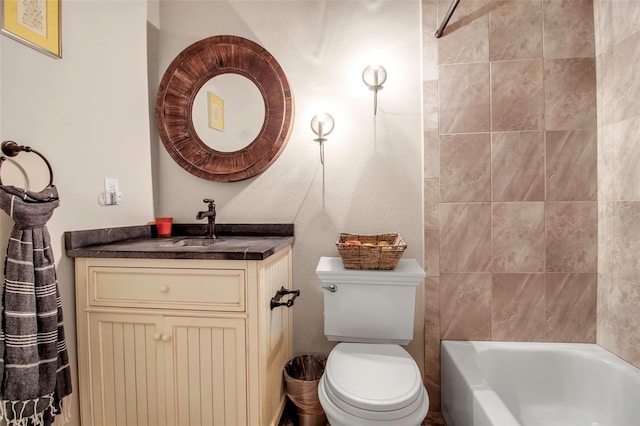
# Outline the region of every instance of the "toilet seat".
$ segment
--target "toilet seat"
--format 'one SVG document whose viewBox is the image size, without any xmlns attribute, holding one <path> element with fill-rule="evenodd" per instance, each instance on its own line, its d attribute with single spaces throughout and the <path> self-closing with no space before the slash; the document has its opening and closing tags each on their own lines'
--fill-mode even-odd
<svg viewBox="0 0 640 426">
<path fill-rule="evenodd" d="M 428 407 L 428 397 L 422 383 L 420 371 L 411 356 L 399 345 L 387 344 L 340 343 L 331 352 L 327 361 L 325 372 L 320 383 L 319 392 L 321 399 L 328 403 L 343 415 L 367 422 L 386 422 L 406 419 L 408 424 L 419 424 L 426 414 Z"/>
</svg>

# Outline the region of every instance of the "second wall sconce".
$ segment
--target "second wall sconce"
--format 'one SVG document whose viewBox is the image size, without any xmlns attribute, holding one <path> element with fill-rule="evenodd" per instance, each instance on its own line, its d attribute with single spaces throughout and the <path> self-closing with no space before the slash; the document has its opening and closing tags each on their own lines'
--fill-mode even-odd
<svg viewBox="0 0 640 426">
<path fill-rule="evenodd" d="M 370 90 L 374 91 L 374 115 L 378 114 L 377 113 L 377 92 L 382 89 L 387 77 L 387 73 L 384 67 L 380 65 L 368 65 L 364 70 L 362 76 L 363 81 L 367 85 Z"/>
<path fill-rule="evenodd" d="M 333 118 L 330 114 L 322 112 L 324 113 L 319 113 L 314 116 L 311 121 L 311 129 L 318 137 L 313 140 L 318 142 L 320 146 L 320 155 L 321 163 L 324 167 L 324 142 L 327 140 L 326 137 L 328 135 L 332 132 L 335 123 Z"/>
</svg>

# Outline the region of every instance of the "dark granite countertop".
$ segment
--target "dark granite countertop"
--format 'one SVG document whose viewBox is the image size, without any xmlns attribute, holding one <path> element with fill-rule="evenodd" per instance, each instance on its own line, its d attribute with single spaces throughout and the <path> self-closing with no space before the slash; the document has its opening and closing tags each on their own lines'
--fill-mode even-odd
<svg viewBox="0 0 640 426">
<path fill-rule="evenodd" d="M 217 237 L 214 241 L 205 238 L 206 225 L 196 224 L 173 224 L 172 237 L 158 238 L 155 225 L 148 225 L 64 232 L 66 254 L 70 257 L 115 258 L 187 259 L 263 260 L 294 242 L 293 224 L 216 224 L 215 232 Z"/>
</svg>

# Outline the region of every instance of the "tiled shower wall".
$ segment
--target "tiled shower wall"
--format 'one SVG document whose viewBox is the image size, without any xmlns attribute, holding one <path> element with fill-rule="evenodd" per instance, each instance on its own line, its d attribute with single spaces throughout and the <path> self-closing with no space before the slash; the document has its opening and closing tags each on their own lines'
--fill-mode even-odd
<svg viewBox="0 0 640 426">
<path fill-rule="evenodd" d="M 597 343 L 640 368 L 640 20 L 640 0 L 596 0 L 594 4 L 596 31 L 598 110 L 598 194 L 599 227 Z"/>
<path fill-rule="evenodd" d="M 593 7 L 592 0 L 462 0 L 440 40 L 433 35 L 450 4 L 450 0 L 423 0 L 424 145 L 425 243 L 425 379 L 434 412 L 440 407 L 440 372 L 439 345 L 440 339 L 587 342 L 596 341 L 597 228 L 598 212 L 596 171 L 597 167 L 596 84 Z"/>
</svg>

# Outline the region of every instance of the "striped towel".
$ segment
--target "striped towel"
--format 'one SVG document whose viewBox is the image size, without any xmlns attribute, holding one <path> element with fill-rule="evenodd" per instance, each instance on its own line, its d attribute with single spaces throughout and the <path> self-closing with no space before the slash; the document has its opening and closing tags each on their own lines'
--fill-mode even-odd
<svg viewBox="0 0 640 426">
<path fill-rule="evenodd" d="M 0 206 L 15 222 L 8 245 L 4 271 L 0 335 L 0 420 L 6 421 L 9 426 L 52 425 L 57 414 L 62 414 L 62 399 L 71 394 L 71 379 L 62 318 L 62 308 L 57 286 L 54 257 L 50 245 L 50 237 L 45 225 L 59 203 L 57 189 L 52 185 L 39 192 L 28 191 L 11 186 L 0 185 Z"/>
</svg>

